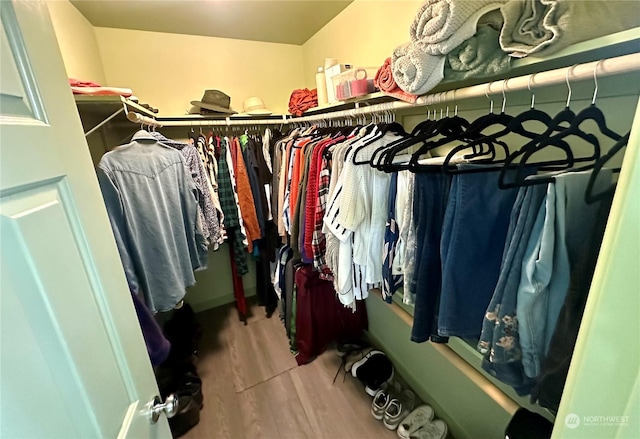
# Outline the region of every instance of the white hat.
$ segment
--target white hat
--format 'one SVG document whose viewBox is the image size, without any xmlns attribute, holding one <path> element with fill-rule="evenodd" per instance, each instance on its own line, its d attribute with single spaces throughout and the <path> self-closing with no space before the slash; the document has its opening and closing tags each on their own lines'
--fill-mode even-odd
<svg viewBox="0 0 640 439">
<path fill-rule="evenodd" d="M 268 110 L 265 105 L 263 100 L 259 97 L 254 96 L 248 98 L 244 100 L 243 105 L 243 113 L 250 115 L 271 115 L 272 111 Z"/>
</svg>

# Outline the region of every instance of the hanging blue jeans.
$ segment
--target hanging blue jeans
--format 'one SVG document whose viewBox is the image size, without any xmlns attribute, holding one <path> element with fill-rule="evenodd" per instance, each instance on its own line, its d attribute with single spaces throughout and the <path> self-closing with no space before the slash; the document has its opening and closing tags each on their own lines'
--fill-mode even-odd
<svg viewBox="0 0 640 439">
<path fill-rule="evenodd" d="M 438 334 L 442 336 L 456 336 L 466 338 L 478 338 L 481 332 L 483 318 L 495 289 L 499 275 L 511 211 L 515 201 L 518 189 L 499 190 L 498 185 L 498 172 L 476 172 L 454 175 L 445 214 L 441 244 L 442 274 L 442 290 L 439 309 Z M 460 169 L 478 168 L 483 165 L 459 165 Z"/>
<path fill-rule="evenodd" d="M 440 256 L 440 243 L 444 217 L 452 178 L 446 174 L 433 174 L 416 174 L 414 189 L 414 216 L 416 228 L 415 305 L 411 340 L 415 342 L 423 342 L 428 340 L 432 334 L 436 333 L 437 303 L 441 291 L 442 267 Z"/>
<path fill-rule="evenodd" d="M 574 172 L 556 176 L 553 184 L 549 186 L 543 225 L 531 235 L 526 254 L 522 262 L 522 271 L 517 300 L 517 313 L 519 317 L 519 331 L 522 349 L 524 371 L 528 377 L 535 378 L 539 375 L 541 364 L 548 351 L 554 329 L 568 290 L 574 263 L 582 257 L 581 252 L 586 240 L 592 239 L 591 234 L 594 227 L 596 205 L 587 205 L 583 199 L 590 172 Z M 595 188 L 596 192 L 611 185 L 611 171 L 602 174 Z M 591 276 L 588 272 L 583 276 Z"/>
<path fill-rule="evenodd" d="M 530 235 L 535 232 L 539 211 L 545 212 L 543 201 L 547 191 L 546 185 L 540 185 L 520 187 L 511 213 L 509 227 L 498 280 L 493 296 L 484 317 L 478 349 L 485 354 L 482 365 L 483 369 L 499 379 L 515 388 L 520 395 L 528 394 L 533 383 L 526 380 L 523 373 L 522 356 L 518 335 L 519 322 L 516 309 L 523 257 L 526 251 Z M 543 227 L 539 220 L 538 228 Z"/>
<path fill-rule="evenodd" d="M 403 275 L 394 275 L 392 271 L 392 265 L 395 255 L 396 247 L 399 237 L 399 226 L 396 221 L 396 202 L 398 174 L 395 171 L 391 176 L 389 189 L 388 206 L 388 211 L 384 237 L 382 276 L 383 280 L 382 285 L 382 292 L 383 298 L 387 303 L 391 303 L 393 294 L 403 285 Z"/>
<path fill-rule="evenodd" d="M 531 401 L 549 409 L 553 412 L 557 412 L 563 391 L 580 326 L 600 248 L 612 200 L 610 196 L 592 206 L 597 210 L 592 212 L 589 219 L 595 222 L 589 233 L 589 239 L 583 240 L 578 250 L 578 260 L 571 260 L 571 275 L 569 289 L 556 324 L 548 351 L 542 363 L 541 371 L 537 379 L 537 384 L 531 394 Z"/>
</svg>

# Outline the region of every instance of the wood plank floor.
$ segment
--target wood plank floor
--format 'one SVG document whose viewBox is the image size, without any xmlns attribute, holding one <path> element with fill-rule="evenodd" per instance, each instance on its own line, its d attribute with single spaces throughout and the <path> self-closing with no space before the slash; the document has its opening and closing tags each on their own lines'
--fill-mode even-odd
<svg viewBox="0 0 640 439">
<path fill-rule="evenodd" d="M 277 314 L 267 320 L 263 309 L 253 304 L 247 326 L 239 321 L 234 306 L 226 306 L 197 314 L 204 331 L 199 347 L 197 367 L 203 382 L 204 406 L 199 424 L 182 438 L 249 439 L 310 438 L 317 439 L 356 438 L 395 438 L 396 433 L 388 430 L 370 415 L 371 398 L 365 393 L 361 383 L 349 375 L 343 380 L 341 374 L 333 385 L 333 378 L 340 364 L 339 359 L 331 349 L 309 364 L 299 367 L 289 349 L 288 340 Z"/>
</svg>

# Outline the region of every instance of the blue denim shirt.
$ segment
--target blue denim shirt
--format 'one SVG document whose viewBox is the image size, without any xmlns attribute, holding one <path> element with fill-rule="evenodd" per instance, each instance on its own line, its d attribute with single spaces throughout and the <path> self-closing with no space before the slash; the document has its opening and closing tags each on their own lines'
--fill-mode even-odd
<svg viewBox="0 0 640 439">
<path fill-rule="evenodd" d="M 206 267 L 207 247 L 198 216 L 195 184 L 187 170 L 181 152 L 159 143 L 146 131 L 140 131 L 133 136 L 131 143 L 116 148 L 102 157 L 97 170 L 99 182 L 127 279 L 132 290 L 136 293 L 144 295 L 145 303 L 152 312 L 171 310 L 184 296 L 186 287 L 195 284 L 194 269 Z"/>
</svg>

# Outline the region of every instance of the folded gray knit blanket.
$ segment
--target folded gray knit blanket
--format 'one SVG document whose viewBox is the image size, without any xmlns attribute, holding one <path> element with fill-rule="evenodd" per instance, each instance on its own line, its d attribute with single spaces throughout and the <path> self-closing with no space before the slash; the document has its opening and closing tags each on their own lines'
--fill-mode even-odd
<svg viewBox="0 0 640 439">
<path fill-rule="evenodd" d="M 486 77 L 493 76 L 508 71 L 509 67 L 509 55 L 502 51 L 499 42 L 499 31 L 489 26 L 479 26 L 476 35 L 467 40 L 448 54 L 446 58 L 444 69 L 444 79 L 448 81 L 457 81 L 471 78 Z"/>
<path fill-rule="evenodd" d="M 507 0 L 425 0 L 418 12 L 410 28 L 410 39 L 412 43 L 423 45 L 425 51 L 432 55 L 445 55 L 476 33 L 476 27 L 479 18 L 488 12 L 500 8 Z"/>
<path fill-rule="evenodd" d="M 444 78 L 444 67 L 445 57 L 441 56 L 431 55 L 425 51 L 424 46 L 413 43 L 408 43 L 394 49 L 391 64 L 393 76 L 397 84 L 403 91 L 418 95 L 425 94 L 439 83 Z"/>
<path fill-rule="evenodd" d="M 540 56 L 548 55 L 572 44 L 640 26 L 640 2 L 636 0 L 591 0 L 587 1 L 565 0 L 511 0 L 500 8 L 505 22 L 500 34 L 500 44 L 503 50 L 521 58 L 534 53 Z"/>
</svg>

